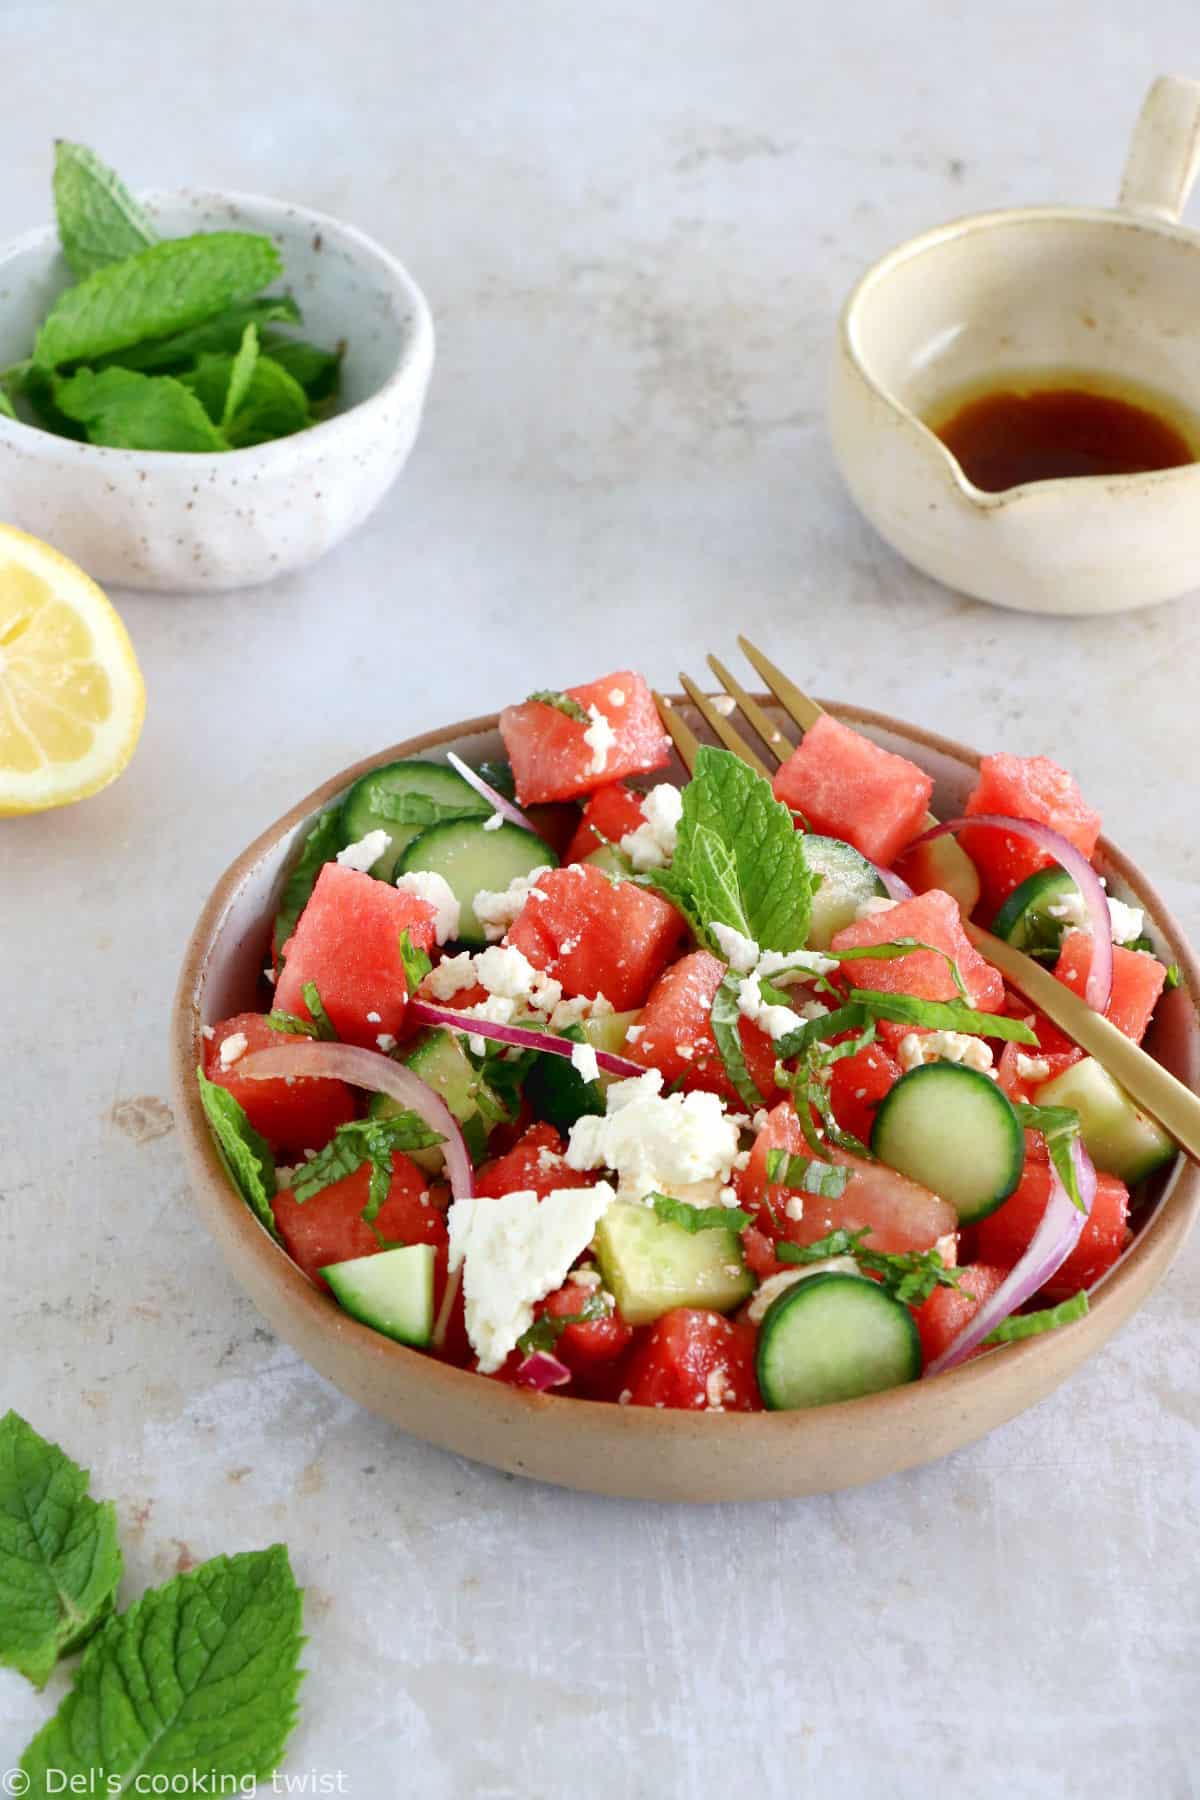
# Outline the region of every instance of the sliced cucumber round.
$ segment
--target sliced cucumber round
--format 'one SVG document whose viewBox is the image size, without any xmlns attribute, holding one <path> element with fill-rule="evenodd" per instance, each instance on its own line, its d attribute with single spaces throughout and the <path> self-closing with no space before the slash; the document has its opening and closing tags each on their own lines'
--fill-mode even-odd
<svg viewBox="0 0 1200 1800">
<path fill-rule="evenodd" d="M 429 1243 L 394 1248 L 325 1267 L 321 1270 L 341 1307 L 355 1318 L 399 1342 L 419 1347 L 427 1346 L 432 1337 L 435 1251 Z"/>
<path fill-rule="evenodd" d="M 488 941 L 472 905 L 476 895 L 484 890 L 505 891 L 516 877 L 528 876 L 534 869 L 557 865 L 558 858 L 542 838 L 506 821 L 495 830 L 485 829 L 485 821 L 474 817 L 433 825 L 406 845 L 399 857 L 395 872 L 428 871 L 442 875 L 461 904 L 458 941 L 474 948 Z"/>
<path fill-rule="evenodd" d="M 790 1410 L 851 1400 L 916 1380 L 922 1369 L 920 1340 L 910 1309 L 889 1296 L 878 1283 L 857 1275 L 829 1272 L 804 1278 L 785 1290 L 771 1305 L 761 1323 L 756 1354 L 758 1385 L 768 1410 Z"/>
<path fill-rule="evenodd" d="M 348 791 L 341 805 L 340 825 L 344 844 L 355 843 L 380 828 L 388 832 L 392 843 L 369 871 L 373 876 L 388 881 L 394 879 L 403 851 L 418 835 L 435 824 L 449 820 L 488 817 L 491 811 L 490 804 L 449 766 L 421 760 L 395 762 L 366 774 Z"/>
<path fill-rule="evenodd" d="M 952 1062 L 934 1062 L 912 1069 L 893 1086 L 876 1110 L 870 1148 L 883 1163 L 918 1182 L 955 1207 L 961 1224 L 973 1223 L 994 1211 L 1015 1190 L 1024 1166 L 1024 1132 L 1010 1101 L 993 1079 L 978 1071 Z"/>
<path fill-rule="evenodd" d="M 1014 890 L 996 916 L 991 929 L 995 935 L 1033 956 L 1057 956 L 1063 937 L 1071 922 L 1064 909 L 1055 917 L 1055 909 L 1069 908 L 1079 895 L 1078 887 L 1070 875 L 1058 865 L 1034 872 Z"/>
<path fill-rule="evenodd" d="M 804 834 L 803 841 L 806 860 L 811 871 L 821 877 L 812 901 L 812 915 L 807 947 L 821 951 L 828 949 L 836 932 L 855 922 L 859 907 L 871 897 L 886 897 L 887 891 L 872 864 L 847 842 L 817 834 Z"/>
</svg>

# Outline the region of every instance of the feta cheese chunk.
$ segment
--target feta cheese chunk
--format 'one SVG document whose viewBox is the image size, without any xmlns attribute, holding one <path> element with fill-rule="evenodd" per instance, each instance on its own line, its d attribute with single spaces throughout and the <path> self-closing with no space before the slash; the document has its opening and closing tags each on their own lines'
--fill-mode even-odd
<svg viewBox="0 0 1200 1800">
<path fill-rule="evenodd" d="M 1144 914 L 1141 908 L 1129 905 L 1117 899 L 1109 898 L 1108 903 L 1112 941 L 1119 945 L 1127 945 L 1142 935 L 1144 928 Z"/>
<path fill-rule="evenodd" d="M 602 774 L 607 766 L 610 751 L 617 741 L 617 735 L 606 715 L 593 703 L 588 706 L 589 725 L 583 736 L 592 753 L 588 771 L 594 775 Z"/>
<path fill-rule="evenodd" d="M 447 1216 L 450 1273 L 462 1266 L 466 1330 L 483 1374 L 497 1371 L 533 1321 L 535 1304 L 562 1284 L 571 1266 L 591 1242 L 597 1223 L 616 1195 L 609 1183 L 601 1182 L 590 1188 L 552 1190 L 541 1202 L 533 1191 L 519 1191 L 496 1198 L 460 1198 L 453 1203 Z"/>
<path fill-rule="evenodd" d="M 666 866 L 675 854 L 682 811 L 682 793 L 668 784 L 659 784 L 643 797 L 642 804 L 643 823 L 620 839 L 619 849 L 630 858 L 635 871 L 642 872 Z"/>
<path fill-rule="evenodd" d="M 348 845 L 337 853 L 336 860 L 338 864 L 359 872 L 367 873 L 391 845 L 391 835 L 386 829 L 377 829 L 368 833 L 361 839 Z"/>
<path fill-rule="evenodd" d="M 901 1039 L 896 1055 L 905 1071 L 939 1060 L 962 1064 L 979 1072 L 992 1073 L 993 1055 L 990 1047 L 982 1039 L 969 1034 L 938 1030 L 923 1034 L 911 1032 Z"/>
<path fill-rule="evenodd" d="M 446 880 L 439 872 L 417 870 L 401 874 L 394 883 L 397 889 L 413 894 L 433 907 L 435 915 L 434 925 L 436 940 L 439 945 L 457 937 L 460 929 L 460 904 Z"/>
<path fill-rule="evenodd" d="M 681 1187 L 714 1179 L 727 1185 L 739 1147 L 738 1127 L 725 1115 L 719 1096 L 704 1091 L 662 1097 L 662 1072 L 653 1068 L 640 1077 L 615 1083 L 607 1089 L 605 1116 L 584 1115 L 571 1128 L 566 1155 L 568 1166 L 578 1170 L 610 1168 L 617 1172 L 621 1198 L 640 1200 L 655 1191 L 678 1195 Z"/>
<path fill-rule="evenodd" d="M 1043 1082 L 1049 1078 L 1051 1071 L 1050 1063 L 1043 1057 L 1032 1057 L 1018 1051 L 1015 1060 L 1016 1071 L 1019 1078 L 1029 1082 Z"/>
<path fill-rule="evenodd" d="M 537 889 L 537 880 L 551 871 L 548 864 L 534 869 L 529 875 L 515 877 L 507 889 L 502 891 L 482 890 L 474 896 L 472 904 L 478 920 L 483 926 L 489 942 L 498 942 L 521 911 L 531 894 L 545 899 L 544 891 Z"/>
<path fill-rule="evenodd" d="M 573 1069 L 586 1082 L 598 1081 L 600 1072 L 595 1049 L 590 1043 L 575 1043 L 571 1049 L 570 1061 Z"/>
<path fill-rule="evenodd" d="M 474 961 L 475 978 L 492 994 L 520 1002 L 537 1011 L 552 1012 L 563 998 L 561 984 L 543 971 L 535 969 L 518 948 L 494 945 L 477 955 Z"/>
<path fill-rule="evenodd" d="M 500 830 L 504 822 L 504 815 L 497 811 L 493 811 L 483 824 L 483 830 L 490 833 Z"/>
<path fill-rule="evenodd" d="M 248 1048 L 248 1040 L 245 1033 L 239 1031 L 229 1035 L 222 1040 L 219 1050 L 219 1063 L 222 1070 L 227 1070 L 245 1055 Z"/>
<path fill-rule="evenodd" d="M 760 957 L 759 946 L 755 941 L 733 928 L 721 923 L 714 923 L 710 928 L 724 958 L 734 972 L 746 975 L 755 969 Z"/>
<path fill-rule="evenodd" d="M 458 993 L 476 984 L 476 978 L 473 957 L 468 950 L 443 959 L 425 979 L 423 986 L 432 999 L 440 1001 L 448 1000 Z"/>
</svg>

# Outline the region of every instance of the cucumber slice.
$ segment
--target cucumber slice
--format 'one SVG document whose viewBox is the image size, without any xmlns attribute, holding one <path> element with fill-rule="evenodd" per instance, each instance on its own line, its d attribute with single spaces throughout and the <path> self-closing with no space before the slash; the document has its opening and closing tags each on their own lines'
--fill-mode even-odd
<svg viewBox="0 0 1200 1800">
<path fill-rule="evenodd" d="M 609 1207 L 597 1225 L 595 1246 L 601 1272 L 623 1318 L 631 1325 L 647 1324 L 676 1307 L 699 1307 L 726 1313 L 734 1309 L 754 1291 L 754 1278 L 744 1266 L 740 1239 L 734 1231 L 719 1227 L 690 1233 L 676 1224 L 659 1218 L 651 1207 L 620 1200 Z"/>
<path fill-rule="evenodd" d="M 427 1346 L 431 1339 L 434 1320 L 434 1247 L 426 1243 L 395 1248 L 325 1267 L 321 1271 L 342 1308 L 363 1323 L 397 1341 L 417 1347 Z"/>
<path fill-rule="evenodd" d="M 922 1369 L 920 1339 L 910 1310 L 886 1294 L 879 1284 L 857 1275 L 830 1272 L 808 1277 L 785 1290 L 770 1306 L 761 1324 L 756 1355 L 757 1376 L 764 1403 L 769 1410 L 792 1410 L 854 1399 L 916 1380 Z"/>
<path fill-rule="evenodd" d="M 990 1077 L 959 1064 L 935 1061 L 911 1070 L 894 1085 L 877 1109 L 871 1135 L 871 1150 L 883 1162 L 925 1186 L 955 1207 L 961 1224 L 973 1223 L 994 1211 L 1014 1191 L 1024 1167 L 1024 1133 L 1010 1100 Z"/>
<path fill-rule="evenodd" d="M 979 901 L 981 889 L 980 879 L 975 864 L 954 836 L 947 835 L 924 846 L 922 854 L 926 884 L 949 893 L 957 901 L 964 916 L 969 918 Z"/>
<path fill-rule="evenodd" d="M 535 1058 L 525 1079 L 524 1092 L 537 1117 L 553 1125 L 565 1135 L 579 1118 L 588 1114 L 601 1115 L 605 1112 L 605 1098 L 599 1082 L 585 1080 L 566 1057 L 543 1053 Z M 584 1028 L 578 1024 L 567 1027 L 560 1035 L 582 1045 L 589 1041 Z"/>
<path fill-rule="evenodd" d="M 450 767 L 432 762 L 414 760 L 392 763 L 369 773 L 353 785 L 342 802 L 340 818 L 343 845 L 357 842 L 374 830 L 385 829 L 391 837 L 391 845 L 369 870 L 372 875 L 391 882 L 398 871 L 402 853 L 415 838 L 432 825 L 449 820 L 488 817 L 491 811 L 490 804 Z"/>
<path fill-rule="evenodd" d="M 1115 1175 L 1131 1187 L 1175 1156 L 1176 1147 L 1172 1139 L 1142 1110 L 1094 1058 L 1086 1057 L 1037 1089 L 1034 1098 L 1037 1105 L 1071 1107 L 1079 1113 L 1082 1142 L 1098 1169 Z"/>
<path fill-rule="evenodd" d="M 399 856 L 395 872 L 430 871 L 442 874 L 460 903 L 461 913 L 458 941 L 472 947 L 481 947 L 488 941 L 471 903 L 481 890 L 504 891 L 516 877 L 529 875 L 534 869 L 557 865 L 557 856 L 542 839 L 506 821 L 495 830 L 487 830 L 479 818 L 466 818 L 432 826 L 408 843 Z"/>
<path fill-rule="evenodd" d="M 873 866 L 852 846 L 840 840 L 816 834 L 806 834 L 802 840 L 808 867 L 821 878 L 812 902 L 812 917 L 807 943 L 809 949 L 828 950 L 835 933 L 855 922 L 859 907 L 870 897 L 886 897 L 887 890 Z"/>
<path fill-rule="evenodd" d="M 629 878 L 631 871 L 629 861 L 614 845 L 602 844 L 583 858 L 583 862 L 597 867 L 617 880 Z"/>
<path fill-rule="evenodd" d="M 1036 871 L 1015 889 L 996 916 L 991 928 L 995 935 L 1034 956 L 1056 957 L 1070 922 L 1065 916 L 1055 917 L 1053 909 L 1079 896 L 1077 884 L 1063 868 L 1055 866 Z"/>
<path fill-rule="evenodd" d="M 616 1055 L 624 1054 L 629 1028 L 637 1022 L 639 1010 L 606 1013 L 598 1017 L 590 1017 L 583 1022 L 583 1029 L 586 1040 L 595 1048 Z"/>
<path fill-rule="evenodd" d="M 486 1154 L 489 1120 L 502 1116 L 502 1108 L 469 1059 L 460 1036 L 440 1027 L 424 1032 L 405 1059 L 405 1064 L 439 1095 L 461 1126 L 472 1160 L 477 1163 Z M 406 1151 L 412 1161 L 432 1174 L 440 1171 L 445 1162 L 441 1145 Z M 390 1117 L 405 1109 L 387 1095 L 374 1095 L 368 1110 L 371 1117 Z"/>
</svg>

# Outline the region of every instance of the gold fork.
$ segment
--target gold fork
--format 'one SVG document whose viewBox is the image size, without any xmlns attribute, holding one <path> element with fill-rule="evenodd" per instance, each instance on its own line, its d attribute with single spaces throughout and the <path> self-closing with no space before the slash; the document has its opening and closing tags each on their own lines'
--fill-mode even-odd
<svg viewBox="0 0 1200 1800">
<path fill-rule="evenodd" d="M 966 919 L 963 925 L 971 942 L 1025 998 L 1097 1061 L 1176 1141 L 1194 1161 L 1200 1162 L 1200 1099 L 1166 1069 L 1037 962 Z M 722 709 L 686 675 L 679 676 L 684 691 L 720 742 L 769 779 L 772 771 L 731 720 L 737 708 L 778 765 L 796 746 L 777 723 L 714 655 L 706 660 L 725 690 L 727 709 Z M 736 642 L 786 715 L 803 731 L 814 724 L 824 710 L 746 638 L 740 635 Z M 690 773 L 701 741 L 679 712 L 663 695 L 654 694 L 663 723 Z"/>
</svg>

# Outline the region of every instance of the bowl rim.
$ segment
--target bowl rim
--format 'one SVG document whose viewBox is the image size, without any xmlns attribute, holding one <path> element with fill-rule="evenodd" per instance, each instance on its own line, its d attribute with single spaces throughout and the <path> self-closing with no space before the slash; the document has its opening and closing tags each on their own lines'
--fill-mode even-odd
<svg viewBox="0 0 1200 1800">
<path fill-rule="evenodd" d="M 245 467 L 249 458 L 267 465 L 295 460 L 298 448 L 315 445 L 321 450 L 332 448 L 336 439 L 370 412 L 382 410 L 396 393 L 414 381 L 423 382 L 432 370 L 435 342 L 433 318 L 428 299 L 403 263 L 368 233 L 336 216 L 298 203 L 239 190 L 192 188 L 166 189 L 141 189 L 136 198 L 148 207 L 231 205 L 271 217 L 300 219 L 352 251 L 359 262 L 377 266 L 406 303 L 412 321 L 393 368 L 381 384 L 359 402 L 290 436 L 224 452 L 154 451 L 82 443 L 0 415 L 0 443 L 15 443 L 22 450 L 50 460 L 87 465 L 118 458 L 133 467 L 132 458 L 152 469 L 172 467 L 200 470 Z M 0 280 L 8 264 L 21 255 L 57 244 L 58 225 L 50 223 L 32 228 L 0 245 Z"/>
<path fill-rule="evenodd" d="M 257 836 L 231 863 L 213 887 L 187 944 L 171 1015 L 171 1060 L 176 1119 L 192 1183 L 202 1184 L 226 1231 L 225 1253 L 253 1259 L 257 1286 L 270 1289 L 282 1309 L 303 1312 L 314 1330 L 361 1355 L 363 1366 L 418 1375 L 447 1408 L 460 1400 L 500 1417 L 542 1414 L 564 1398 L 510 1387 L 394 1342 L 350 1317 L 308 1280 L 253 1215 L 224 1172 L 205 1119 L 194 1074 L 202 1055 L 201 1004 L 210 962 L 239 891 L 261 860 L 361 776 L 391 760 L 419 756 L 449 743 L 498 729 L 498 715 L 491 714 L 433 729 L 361 759 L 322 783 Z M 601 1437 L 612 1430 L 615 1414 L 635 1441 L 694 1440 L 700 1419 L 717 1452 L 762 1431 L 767 1420 L 780 1437 L 833 1436 L 850 1422 L 882 1432 L 929 1393 L 949 1411 L 966 1414 L 977 1391 L 998 1380 L 1015 1387 L 1020 1370 L 1060 1366 L 1045 1392 L 1098 1349 L 1139 1303 L 1138 1287 L 1156 1284 L 1179 1253 L 1200 1209 L 1200 1167 L 1179 1154 L 1156 1206 L 1115 1268 L 1094 1288 L 1089 1314 L 1065 1330 L 1007 1345 L 1003 1354 L 975 1357 L 927 1385 L 920 1381 L 852 1401 L 788 1412 L 710 1414 L 626 1406 L 572 1397 L 562 1427 Z M 1155 888 L 1113 843 L 1102 835 L 1097 846 L 1105 865 L 1143 900 L 1181 969 L 1185 990 L 1200 996 L 1200 962 Z M 844 722 L 899 736 L 941 756 L 977 769 L 979 752 L 879 711 L 833 700 L 820 701 Z M 1191 1083 L 1200 1081 L 1200 1015 L 1193 1004 L 1187 1029 Z M 1144 1265 L 1163 1253 L 1164 1268 L 1148 1278 Z M 684 695 L 672 695 L 674 705 L 689 706 Z M 761 694 L 761 703 L 774 706 L 773 696 Z"/>
<path fill-rule="evenodd" d="M 1065 228 L 1100 225 L 1167 238 L 1200 252 L 1200 232 L 1179 223 L 1126 209 L 1051 204 L 995 209 L 959 216 L 903 240 L 877 258 L 856 280 L 839 309 L 836 340 L 846 361 L 872 394 L 918 435 L 926 449 L 935 453 L 943 471 L 962 494 L 977 510 L 998 512 L 1020 500 L 1043 499 L 1102 483 L 1106 491 L 1123 487 L 1142 492 L 1148 482 L 1152 487 L 1194 485 L 1200 481 L 1200 462 L 1124 475 L 1073 476 L 1027 481 L 999 491 L 980 488 L 970 480 L 956 457 L 926 423 L 874 374 L 860 339 L 859 314 L 866 297 L 904 265 L 976 233 L 1035 224 L 1056 224 Z"/>
</svg>

